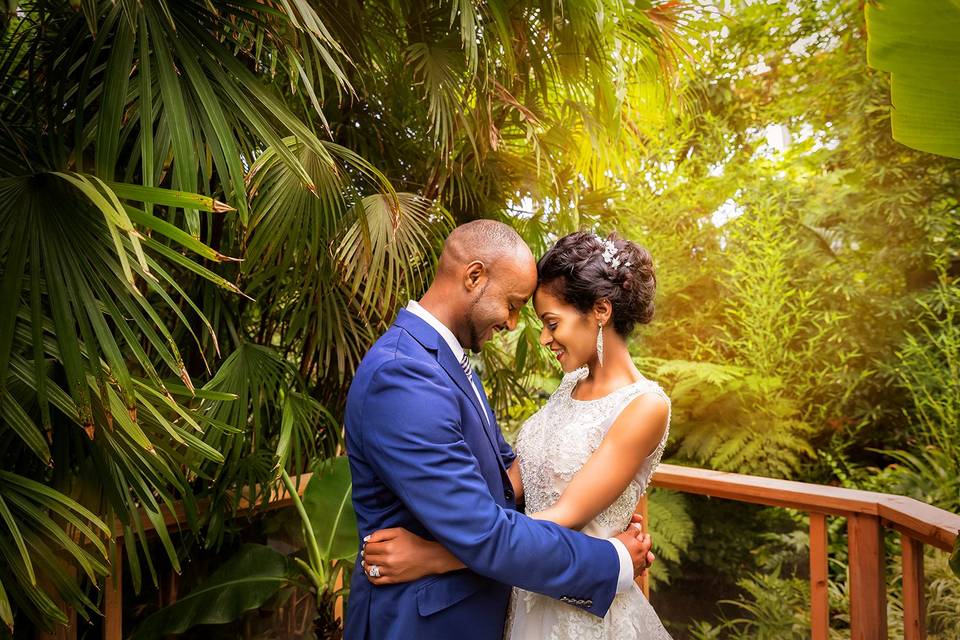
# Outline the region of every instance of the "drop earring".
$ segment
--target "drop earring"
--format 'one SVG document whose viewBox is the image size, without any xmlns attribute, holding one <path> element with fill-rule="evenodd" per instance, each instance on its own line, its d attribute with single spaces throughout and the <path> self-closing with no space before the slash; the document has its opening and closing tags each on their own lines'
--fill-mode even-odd
<svg viewBox="0 0 960 640">
<path fill-rule="evenodd" d="M 603 352 L 604 348 L 603 341 L 603 336 L 602 331 L 603 327 L 602 323 L 599 323 L 596 348 L 599 365 L 602 367 L 603 365 Z"/>
</svg>

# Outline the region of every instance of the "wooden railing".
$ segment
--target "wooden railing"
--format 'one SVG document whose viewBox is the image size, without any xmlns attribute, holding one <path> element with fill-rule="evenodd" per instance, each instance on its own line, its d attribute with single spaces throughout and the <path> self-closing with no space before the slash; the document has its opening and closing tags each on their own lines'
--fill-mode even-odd
<svg viewBox="0 0 960 640">
<path fill-rule="evenodd" d="M 810 543 L 810 576 L 812 640 L 827 640 L 829 631 L 828 576 L 827 569 L 827 516 L 837 516 L 847 518 L 849 571 L 850 627 L 852 640 L 879 640 L 887 637 L 884 527 L 900 532 L 903 585 L 904 639 L 920 640 L 926 637 L 923 555 L 924 544 L 951 552 L 960 531 L 960 516 L 910 498 L 901 496 L 671 465 L 662 463 L 653 477 L 652 486 L 665 489 L 750 503 L 798 509 L 809 513 Z M 646 506 L 643 499 L 639 508 L 643 512 Z"/>
<path fill-rule="evenodd" d="M 912 499 L 901 496 L 663 464 L 653 476 L 652 487 L 744 502 L 802 510 L 809 513 L 812 640 L 827 640 L 829 625 L 826 517 L 835 516 L 847 518 L 850 577 L 850 623 L 852 640 L 879 640 L 887 637 L 885 566 L 883 530 L 889 528 L 900 532 L 903 576 L 904 639 L 917 640 L 926 638 L 924 590 L 923 549 L 925 544 L 950 552 L 960 532 L 960 516 Z M 122 640 L 122 553 L 117 553 L 112 576 L 107 578 L 104 597 L 104 639 Z M 238 513 L 290 506 L 290 496 L 282 491 L 268 503 L 242 501 Z M 169 527 L 186 520 L 180 508 L 163 517 Z M 55 638 L 76 638 L 76 627 L 59 630 Z M 311 475 L 303 474 L 297 488 L 301 494 Z M 151 530 L 152 524 L 144 517 L 143 530 Z M 122 537 L 122 527 L 116 526 L 115 536 Z M 646 505 L 643 498 L 638 508 L 645 513 Z"/>
</svg>

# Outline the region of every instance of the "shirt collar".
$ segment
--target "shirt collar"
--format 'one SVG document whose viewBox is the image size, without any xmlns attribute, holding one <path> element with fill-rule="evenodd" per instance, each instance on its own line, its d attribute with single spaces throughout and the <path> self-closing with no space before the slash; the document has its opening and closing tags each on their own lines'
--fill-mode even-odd
<svg viewBox="0 0 960 640">
<path fill-rule="evenodd" d="M 406 310 L 420 318 L 426 322 L 441 336 L 452 352 L 458 361 L 462 360 L 465 354 L 464 350 L 455 336 L 448 328 L 431 313 L 414 300 L 410 300 L 406 306 Z"/>
</svg>

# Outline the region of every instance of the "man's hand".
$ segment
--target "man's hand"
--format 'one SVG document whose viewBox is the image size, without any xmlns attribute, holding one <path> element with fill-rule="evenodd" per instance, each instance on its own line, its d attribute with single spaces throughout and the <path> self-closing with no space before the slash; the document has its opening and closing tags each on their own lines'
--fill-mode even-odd
<svg viewBox="0 0 960 640">
<path fill-rule="evenodd" d="M 631 523 L 623 533 L 615 537 L 622 542 L 630 554 L 633 562 L 635 579 L 642 576 L 655 560 L 654 554 L 650 551 L 651 543 L 650 535 L 642 532 L 642 517 L 634 513 Z"/>
</svg>

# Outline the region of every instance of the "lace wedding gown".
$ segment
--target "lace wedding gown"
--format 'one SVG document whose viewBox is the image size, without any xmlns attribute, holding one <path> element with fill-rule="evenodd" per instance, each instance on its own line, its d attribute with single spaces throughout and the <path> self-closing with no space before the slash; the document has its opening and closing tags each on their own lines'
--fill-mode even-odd
<svg viewBox="0 0 960 640">
<path fill-rule="evenodd" d="M 670 400 L 656 382 L 642 379 L 599 399 L 583 401 L 571 397 L 573 387 L 588 373 L 585 368 L 567 374 L 545 405 L 524 424 L 518 436 L 515 449 L 519 459 L 528 513 L 542 511 L 555 503 L 569 482 L 600 444 L 605 434 L 621 411 L 631 400 L 648 392 Z M 604 619 L 544 595 L 514 588 L 504 637 L 508 640 L 669 640 L 670 636 L 638 586 L 634 584 L 630 591 L 617 595 Z M 613 537 L 626 529 L 636 506 L 661 458 L 667 439 L 668 426 L 658 446 L 648 457 L 622 495 L 583 529 L 584 533 L 600 538 Z"/>
</svg>

